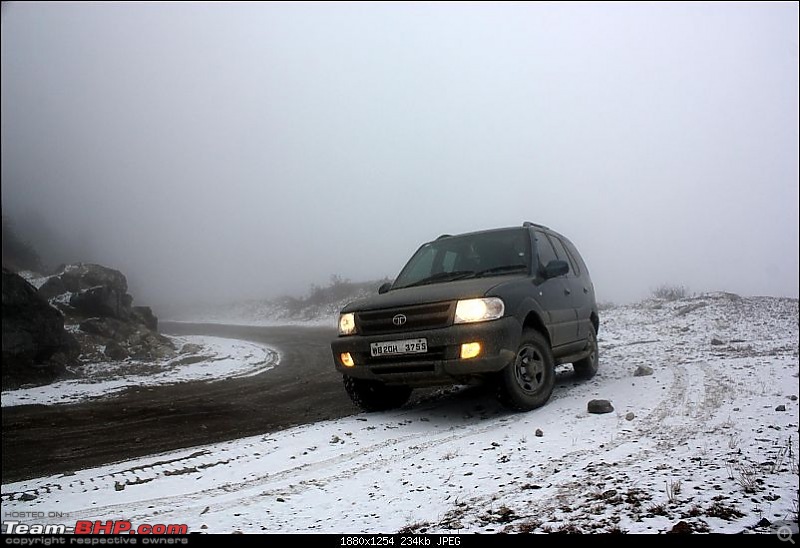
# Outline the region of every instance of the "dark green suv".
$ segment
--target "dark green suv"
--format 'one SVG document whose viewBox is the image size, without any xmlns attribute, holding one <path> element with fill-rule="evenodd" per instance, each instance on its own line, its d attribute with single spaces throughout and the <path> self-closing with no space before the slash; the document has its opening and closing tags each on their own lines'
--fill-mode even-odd
<svg viewBox="0 0 800 548">
<path fill-rule="evenodd" d="M 338 338 L 331 343 L 336 368 L 344 375 L 345 388 L 354 402 L 367 411 L 385 410 L 403 405 L 415 387 L 490 381 L 496 384 L 499 400 L 514 410 L 530 410 L 546 404 L 553 390 L 556 364 L 572 363 L 576 374 L 587 379 L 595 375 L 598 367 L 597 337 L 599 317 L 589 272 L 577 249 L 567 238 L 542 225 L 527 222 L 521 227 L 497 229 L 458 235 L 444 235 L 419 247 L 393 283 L 382 285 L 375 296 L 352 302 L 341 311 Z"/>
</svg>

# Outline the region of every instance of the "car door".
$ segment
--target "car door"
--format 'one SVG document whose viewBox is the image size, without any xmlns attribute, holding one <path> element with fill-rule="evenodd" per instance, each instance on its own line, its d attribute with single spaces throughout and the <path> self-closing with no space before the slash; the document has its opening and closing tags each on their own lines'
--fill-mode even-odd
<svg viewBox="0 0 800 548">
<path fill-rule="evenodd" d="M 573 292 L 575 299 L 575 304 L 578 316 L 579 332 L 579 338 L 584 341 L 587 338 L 590 330 L 591 322 L 591 318 L 596 309 L 594 289 L 587 266 L 580 255 L 577 249 L 569 239 L 562 237 L 561 239 L 565 247 L 576 272 L 577 291 Z"/>
<path fill-rule="evenodd" d="M 581 323 L 582 314 L 585 313 L 586 320 L 588 320 L 590 312 L 583 309 L 582 302 L 586 301 L 585 296 L 582 291 L 582 284 L 574 261 L 570 256 L 562 240 L 557 236 L 553 234 L 548 234 L 549 239 L 553 245 L 556 255 L 559 259 L 567 262 L 570 266 L 570 270 L 565 276 L 564 282 L 570 305 L 574 312 L 574 324 L 569 334 L 570 338 L 570 342 L 584 339 L 588 335 L 581 327 Z"/>
<path fill-rule="evenodd" d="M 541 275 L 546 265 L 552 260 L 558 259 L 552 244 L 545 234 L 539 231 L 534 231 L 534 237 L 538 262 L 538 299 L 541 306 L 549 316 L 548 328 L 550 329 L 551 341 L 553 348 L 559 347 L 574 341 L 576 334 L 576 319 L 575 310 L 572 304 L 571 293 L 567 286 L 566 276 L 560 276 L 548 279 L 544 279 Z"/>
</svg>

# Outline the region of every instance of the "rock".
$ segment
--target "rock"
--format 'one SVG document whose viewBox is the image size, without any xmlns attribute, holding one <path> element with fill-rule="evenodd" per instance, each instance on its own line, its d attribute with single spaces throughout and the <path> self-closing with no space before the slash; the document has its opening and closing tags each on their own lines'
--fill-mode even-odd
<svg viewBox="0 0 800 548">
<path fill-rule="evenodd" d="M 635 416 L 636 415 L 632 412 L 628 412 L 625 416 L 626 421 L 630 421 L 634 420 Z"/>
<path fill-rule="evenodd" d="M 105 347 L 104 352 L 105 356 L 115 360 L 123 360 L 128 357 L 128 353 L 118 342 L 111 340 Z"/>
<path fill-rule="evenodd" d="M 59 276 L 50 276 L 38 290 L 38 294 L 47 300 L 67 292 L 66 286 Z"/>
<path fill-rule="evenodd" d="M 769 527 L 771 526 L 771 522 L 766 518 L 762 517 L 760 521 L 756 523 L 756 527 Z"/>
<path fill-rule="evenodd" d="M 182 354 L 195 354 L 201 352 L 203 348 L 201 345 L 193 343 L 186 343 L 181 347 L 180 352 Z"/>
<path fill-rule="evenodd" d="M 793 394 L 794 395 L 790 395 L 789 398 L 792 401 L 796 401 L 798 400 L 798 396 Z"/>
<path fill-rule="evenodd" d="M 130 318 L 131 312 L 132 297 L 126 293 L 120 294 L 115 289 L 105 286 L 95 286 L 72 294 L 69 300 L 69 305 L 84 314 L 94 316 L 106 316 L 126 320 Z"/>
<path fill-rule="evenodd" d="M 129 324 L 113 318 L 94 317 L 81 322 L 78 330 L 91 334 L 111 339 L 115 338 L 119 339 L 123 339 L 128 337 L 134 333 L 135 329 Z"/>
<path fill-rule="evenodd" d="M 21 501 L 25 501 L 25 502 L 34 500 L 38 497 L 37 496 L 32 494 L 27 493 L 23 493 L 19 498 L 18 500 Z"/>
<path fill-rule="evenodd" d="M 596 399 L 588 402 L 587 409 L 589 413 L 594 414 L 601 414 L 610 413 L 614 411 L 614 409 L 610 401 L 602 399 Z"/>
<path fill-rule="evenodd" d="M 147 306 L 135 306 L 131 308 L 132 314 L 132 319 L 141 323 L 153 331 L 157 331 L 158 321 L 151 308 Z"/>
<path fill-rule="evenodd" d="M 64 319 L 60 312 L 49 305 L 47 301 L 38 294 L 35 288 L 21 277 L 3 267 L 2 272 L 2 384 L 5 389 L 26 382 L 48 382 L 65 372 L 65 366 L 76 359 L 80 351 L 77 341 L 64 330 Z"/>
<path fill-rule="evenodd" d="M 707 303 L 703 302 L 687 305 L 680 308 L 676 312 L 676 316 L 682 316 L 694 311 L 700 308 L 707 306 Z"/>
<path fill-rule="evenodd" d="M 543 437 L 543 431 L 540 429 L 536 429 L 535 434 L 536 437 Z"/>
<path fill-rule="evenodd" d="M 89 316 L 108 316 L 126 320 L 131 316 L 132 297 L 127 294 L 127 280 L 121 272 L 100 265 L 79 263 L 64 266 L 60 271 L 49 278 L 40 288 L 40 295 L 50 300 L 61 295 L 66 296 L 53 303 L 63 309 L 67 303 L 84 317 Z"/>
<path fill-rule="evenodd" d="M 720 346 L 718 345 L 723 345 L 724 343 L 723 341 L 717 338 L 712 338 L 710 342 L 711 345 Z"/>
<path fill-rule="evenodd" d="M 775 409 L 775 411 L 786 411 L 786 409 L 785 405 L 781 404 L 782 405 L 778 405 Z"/>
<path fill-rule="evenodd" d="M 173 355 L 175 350 L 171 341 L 167 338 L 148 328 L 143 324 L 134 322 L 126 322 L 115 318 L 105 317 L 88 318 L 80 324 L 79 330 L 88 335 L 87 342 L 92 344 L 105 345 L 104 355 L 111 358 L 120 360 L 130 357 L 143 360 L 162 358 Z"/>
<path fill-rule="evenodd" d="M 57 276 L 61 278 L 67 290 L 74 293 L 94 287 L 101 286 L 110 288 L 119 294 L 126 294 L 128 289 L 126 278 L 121 272 L 101 265 L 85 263 L 78 263 L 65 266 L 64 268 Z"/>
<path fill-rule="evenodd" d="M 689 534 L 693 533 L 693 529 L 691 525 L 685 521 L 680 521 L 672 527 L 669 533 L 680 534 Z"/>
<path fill-rule="evenodd" d="M 634 372 L 633 376 L 637 377 L 646 376 L 652 375 L 654 371 L 652 367 L 641 365 L 639 365 Z"/>
</svg>

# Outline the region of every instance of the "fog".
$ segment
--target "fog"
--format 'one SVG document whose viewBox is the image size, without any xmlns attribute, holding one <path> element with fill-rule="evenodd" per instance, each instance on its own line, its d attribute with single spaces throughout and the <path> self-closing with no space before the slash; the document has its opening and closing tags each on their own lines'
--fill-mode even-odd
<svg viewBox="0 0 800 548">
<path fill-rule="evenodd" d="M 95 261 L 124 271 L 138 304 L 208 301 L 297 294 L 335 274 L 357 281 L 395 275 L 419 244 L 443 234 L 520 224 L 526 219 L 548 225 L 574 241 L 588 263 L 600 301 L 628 302 L 644 297 L 659 284 L 684 284 L 692 291 L 725 290 L 747 295 L 798 296 L 798 7 L 797 3 L 738 4 L 316 4 L 2 3 L 2 210 L 49 261 Z"/>
</svg>

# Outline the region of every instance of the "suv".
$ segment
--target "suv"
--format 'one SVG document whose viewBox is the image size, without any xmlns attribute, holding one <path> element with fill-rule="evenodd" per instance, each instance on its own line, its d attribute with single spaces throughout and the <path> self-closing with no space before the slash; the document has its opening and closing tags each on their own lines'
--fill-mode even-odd
<svg viewBox="0 0 800 548">
<path fill-rule="evenodd" d="M 331 343 L 336 368 L 343 374 L 345 389 L 353 401 L 366 411 L 386 410 L 404 405 L 414 387 L 471 383 L 488 380 L 496 384 L 498 397 L 505 406 L 517 410 L 530 410 L 546 404 L 554 387 L 556 365 L 572 362 L 576 375 L 589 379 L 597 373 L 599 316 L 589 272 L 574 245 L 567 238 L 544 226 L 525 221 L 522 227 L 495 229 L 452 236 L 444 235 L 419 247 L 394 282 L 381 285 L 376 296 L 351 302 L 339 314 L 339 337 Z"/>
</svg>

